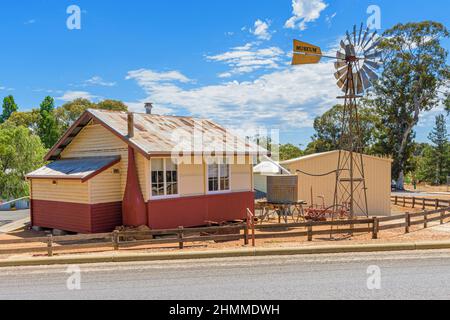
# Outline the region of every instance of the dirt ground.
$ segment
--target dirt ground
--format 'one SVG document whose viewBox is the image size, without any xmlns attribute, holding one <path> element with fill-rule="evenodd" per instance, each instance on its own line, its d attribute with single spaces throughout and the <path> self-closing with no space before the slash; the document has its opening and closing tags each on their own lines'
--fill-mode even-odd
<svg viewBox="0 0 450 320">
<path fill-rule="evenodd" d="M 372 235 L 368 233 L 350 235 L 336 235 L 333 239 L 329 235 L 323 236 L 315 236 L 312 242 L 308 242 L 306 237 L 298 237 L 267 239 L 256 240 L 256 247 L 273 248 L 279 248 L 305 246 L 332 245 L 348 245 L 374 243 L 397 243 L 427 241 L 450 240 L 450 219 L 443 226 L 438 223 L 430 223 L 428 229 L 423 229 L 423 226 L 412 227 L 410 233 L 406 234 L 403 228 L 399 229 L 380 231 L 378 240 L 372 240 Z M 184 251 L 198 251 L 224 249 L 237 249 L 245 247 L 242 239 L 241 241 L 226 242 L 224 243 L 206 242 L 186 243 Z M 166 252 L 179 251 L 178 244 L 171 245 L 158 245 L 135 247 L 132 249 L 121 249 L 120 253 L 129 252 Z M 22 230 L 17 232 L 6 235 L 0 235 L 0 240 L 41 237 L 47 234 L 43 232 L 26 231 Z M 72 251 L 68 250 L 56 253 L 58 255 L 80 253 L 90 253 L 112 251 L 112 247 L 108 242 L 103 245 L 95 249 L 89 249 Z M 26 248 L 39 246 L 45 249 L 47 244 L 41 243 L 30 243 L 28 244 L 0 246 L 0 249 Z M 419 209 L 404 208 L 400 206 L 393 206 L 393 215 L 408 212 L 412 213 L 422 211 Z M 0 259 L 3 259 L 34 256 L 46 256 L 45 251 L 37 254 L 1 255 Z M 290 230 L 278 230 L 278 232 L 302 232 L 307 230 L 304 227 Z M 331 227 L 322 227 L 313 230 L 326 229 Z M 277 230 L 271 230 L 275 235 Z M 270 231 L 264 231 L 265 234 Z"/>
</svg>

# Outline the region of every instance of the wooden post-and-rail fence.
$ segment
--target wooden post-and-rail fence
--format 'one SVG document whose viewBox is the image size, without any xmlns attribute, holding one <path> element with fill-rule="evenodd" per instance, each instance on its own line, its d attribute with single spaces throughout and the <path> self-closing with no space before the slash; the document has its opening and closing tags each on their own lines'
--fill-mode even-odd
<svg viewBox="0 0 450 320">
<path fill-rule="evenodd" d="M 50 235 L 46 237 L 23 239 L 0 240 L 0 254 L 45 253 L 50 257 L 60 251 L 72 251 L 89 250 L 103 251 L 138 248 L 152 245 L 177 244 L 180 250 L 184 249 L 186 243 L 215 241 L 238 241 L 243 240 L 244 245 L 256 246 L 256 239 L 267 239 L 305 237 L 309 241 L 313 241 L 314 236 L 371 233 L 373 239 L 378 239 L 380 232 L 392 229 L 404 229 L 405 234 L 411 232 L 411 226 L 422 226 L 427 229 L 430 223 L 439 221 L 443 225 L 450 217 L 450 206 L 414 213 L 409 213 L 388 217 L 378 217 L 363 219 L 328 221 L 318 222 L 308 221 L 300 223 L 284 224 L 268 224 L 256 225 L 255 220 L 255 215 L 248 209 L 246 221 L 242 223 L 218 227 L 188 228 L 180 227 L 176 229 L 140 231 L 127 231 L 88 235 L 54 236 Z M 413 200 L 401 198 L 400 202 L 413 204 Z M 400 198 L 392 198 L 395 204 Z M 442 205 L 445 201 L 441 201 L 437 204 Z M 18 247 L 22 245 L 27 247 Z"/>
</svg>

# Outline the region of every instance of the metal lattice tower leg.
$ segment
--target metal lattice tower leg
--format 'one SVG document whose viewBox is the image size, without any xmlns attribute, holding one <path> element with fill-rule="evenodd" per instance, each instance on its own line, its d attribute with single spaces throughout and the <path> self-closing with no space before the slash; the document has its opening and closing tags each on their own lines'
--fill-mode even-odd
<svg viewBox="0 0 450 320">
<path fill-rule="evenodd" d="M 363 147 L 357 100 L 360 97 L 355 94 L 354 75 L 353 70 L 354 66 L 354 62 L 348 60 L 347 84 L 345 97 L 338 97 L 344 99 L 344 103 L 342 117 L 341 135 L 339 143 L 339 148 L 338 165 L 336 173 L 336 182 L 334 198 L 334 211 L 337 213 L 347 209 L 349 210 L 351 220 L 358 215 L 369 216 L 364 162 L 363 155 Z"/>
</svg>

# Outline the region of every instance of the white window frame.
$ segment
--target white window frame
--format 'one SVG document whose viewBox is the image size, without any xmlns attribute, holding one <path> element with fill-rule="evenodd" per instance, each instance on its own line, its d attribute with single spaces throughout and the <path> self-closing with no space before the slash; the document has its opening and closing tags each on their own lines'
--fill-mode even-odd
<svg viewBox="0 0 450 320">
<path fill-rule="evenodd" d="M 149 190 L 150 194 L 150 199 L 153 200 L 171 199 L 180 197 L 180 173 L 179 166 L 180 165 L 176 164 L 177 168 L 177 194 L 171 195 L 166 195 L 154 196 L 153 193 L 152 169 L 152 161 L 155 160 L 163 160 L 164 183 L 164 193 L 168 192 L 167 191 L 167 177 L 166 162 L 169 161 L 173 161 L 171 160 L 173 159 L 169 158 L 159 157 L 161 158 L 151 158 L 150 163 L 150 186 Z"/>
<path fill-rule="evenodd" d="M 216 161 L 213 163 L 207 162 L 206 165 L 206 171 L 205 175 L 206 179 L 206 190 L 207 194 L 225 194 L 232 193 L 232 169 L 231 164 L 227 163 L 222 163 L 222 161 Z M 220 167 L 221 169 L 221 164 L 228 164 L 229 172 L 229 189 L 227 190 L 210 191 L 209 188 L 209 166 L 214 164 L 219 166 L 218 173 L 219 182 L 218 180 L 219 188 L 220 190 L 220 182 L 221 174 Z"/>
</svg>

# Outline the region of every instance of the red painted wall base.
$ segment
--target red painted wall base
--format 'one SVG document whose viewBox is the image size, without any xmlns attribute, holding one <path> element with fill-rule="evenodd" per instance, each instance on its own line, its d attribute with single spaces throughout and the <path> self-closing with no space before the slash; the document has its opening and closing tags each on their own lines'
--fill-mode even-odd
<svg viewBox="0 0 450 320">
<path fill-rule="evenodd" d="M 31 205 L 32 225 L 45 228 L 56 229 L 79 233 L 96 233 L 111 232 L 118 226 L 122 225 L 122 202 L 92 205 L 38 200 L 32 200 Z"/>
<path fill-rule="evenodd" d="M 208 221 L 219 222 L 223 222 L 237 220 L 242 220 L 246 218 L 246 212 L 247 208 L 254 211 L 254 192 L 243 192 L 241 193 L 232 193 L 192 197 L 159 200 L 149 201 L 147 205 L 148 209 L 148 225 L 153 229 L 167 229 L 176 228 L 180 226 L 187 227 L 204 226 Z"/>
<path fill-rule="evenodd" d="M 229 221 L 245 219 L 247 207 L 254 212 L 254 192 L 244 192 L 181 198 L 168 199 L 151 201 L 147 203 L 148 226 L 153 229 L 167 229 L 176 228 L 180 226 L 187 227 L 203 226 L 210 221 L 219 223 Z M 123 225 L 122 216 L 122 202 L 92 205 L 36 200 L 32 200 L 31 207 L 32 225 L 45 228 L 56 229 L 79 233 L 96 233 L 111 232 L 118 226 Z"/>
</svg>

